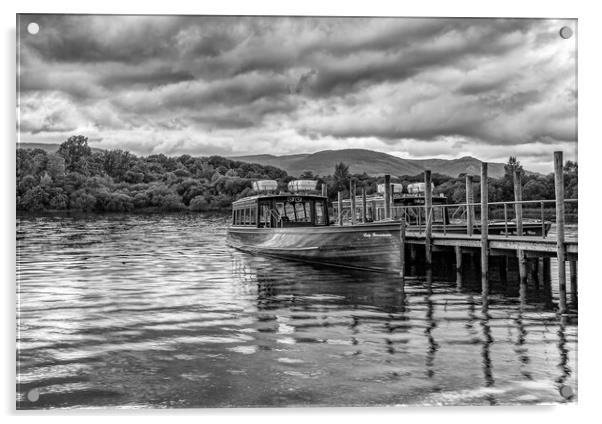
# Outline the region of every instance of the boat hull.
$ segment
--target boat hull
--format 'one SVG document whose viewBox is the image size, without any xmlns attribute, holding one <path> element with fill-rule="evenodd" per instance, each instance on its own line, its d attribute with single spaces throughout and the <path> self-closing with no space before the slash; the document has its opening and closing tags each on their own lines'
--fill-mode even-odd
<svg viewBox="0 0 602 424">
<path fill-rule="evenodd" d="M 273 256 L 293 260 L 325 265 L 390 273 L 398 273 L 400 266 L 400 257 L 399 222 L 390 222 L 388 223 L 377 223 L 348 226 L 303 227 L 275 228 L 229 227 L 228 232 L 227 243 L 232 247 L 249 253 Z"/>
</svg>

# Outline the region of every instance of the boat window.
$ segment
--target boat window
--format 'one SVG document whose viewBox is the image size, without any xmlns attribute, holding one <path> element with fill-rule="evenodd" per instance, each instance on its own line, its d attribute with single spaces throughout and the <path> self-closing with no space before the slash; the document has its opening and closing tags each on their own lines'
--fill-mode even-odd
<svg viewBox="0 0 602 424">
<path fill-rule="evenodd" d="M 250 210 L 250 224 L 255 226 L 256 224 L 256 209 L 253 207 L 251 207 Z"/>
<path fill-rule="evenodd" d="M 441 207 L 434 207 L 432 208 L 433 218 L 433 222 L 437 222 L 442 223 L 443 221 L 443 208 Z"/>
<path fill-rule="evenodd" d="M 326 219 L 326 215 L 324 212 L 324 202 L 322 201 L 316 201 L 315 204 L 315 224 L 318 225 L 325 225 L 327 224 Z"/>
<path fill-rule="evenodd" d="M 288 219 L 288 221 L 293 222 L 297 221 L 295 211 L 294 204 L 290 203 L 291 202 L 286 202 L 285 205 L 285 215 Z"/>
<path fill-rule="evenodd" d="M 279 217 L 285 216 L 284 207 L 284 203 L 280 202 L 276 203 L 276 208 Z"/>
<path fill-rule="evenodd" d="M 311 203 L 308 201 L 304 202 L 298 202 L 294 203 L 295 212 L 296 216 L 296 222 L 311 222 Z"/>
</svg>

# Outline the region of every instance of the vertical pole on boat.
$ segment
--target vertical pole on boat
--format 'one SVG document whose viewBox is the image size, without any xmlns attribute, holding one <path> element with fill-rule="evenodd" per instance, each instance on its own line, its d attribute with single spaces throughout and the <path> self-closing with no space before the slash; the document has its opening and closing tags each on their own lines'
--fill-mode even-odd
<svg viewBox="0 0 602 424">
<path fill-rule="evenodd" d="M 474 207 L 469 204 L 474 203 L 474 199 L 472 179 L 472 175 L 466 175 L 466 198 L 467 208 L 466 212 L 467 220 L 467 233 L 469 236 L 473 236 L 474 214 Z"/>
<path fill-rule="evenodd" d="M 391 184 L 390 180 L 391 180 L 389 173 L 385 175 L 384 190 L 384 201 L 385 219 L 388 220 L 391 218 L 390 202 L 391 196 Z"/>
<path fill-rule="evenodd" d="M 366 223 L 367 217 L 367 213 L 366 194 L 366 186 L 362 187 L 362 214 L 361 219 L 362 217 L 362 223 Z"/>
<path fill-rule="evenodd" d="M 328 193 L 327 192 L 327 185 L 326 183 L 322 183 L 321 188 L 321 194 L 323 197 L 327 197 Z"/>
<path fill-rule="evenodd" d="M 570 281 L 571 301 L 572 307 L 576 308 L 578 304 L 578 299 L 577 276 L 577 262 L 572 259 L 569 263 Z"/>
<path fill-rule="evenodd" d="M 426 226 L 425 235 L 425 255 L 426 275 L 427 283 L 432 282 L 432 245 L 431 241 L 432 233 L 432 198 L 431 175 L 431 170 L 425 170 L 425 222 Z"/>
<path fill-rule="evenodd" d="M 481 240 L 481 273 L 482 295 L 483 307 L 485 310 L 488 306 L 489 287 L 488 274 L 488 174 L 487 163 L 483 162 L 481 165 Z"/>
<path fill-rule="evenodd" d="M 405 250 L 406 228 L 406 224 L 405 219 L 402 215 L 400 226 L 400 276 L 403 284 L 405 274 Z"/>
<path fill-rule="evenodd" d="M 462 288 L 462 253 L 461 246 L 457 245 L 455 247 L 455 254 L 456 262 L 455 260 L 456 270 L 456 286 L 458 290 Z"/>
<path fill-rule="evenodd" d="M 375 200 L 372 200 L 371 205 L 371 217 L 372 221 L 376 221 L 378 220 L 377 209 L 377 204 Z"/>
<path fill-rule="evenodd" d="M 350 180 L 350 200 L 351 216 L 350 214 L 351 220 L 351 224 L 354 225 L 356 224 L 356 181 L 353 177 Z"/>
<path fill-rule="evenodd" d="M 341 227 L 343 224 L 343 216 L 342 212 L 343 212 L 342 192 L 339 191 L 338 194 L 338 223 Z"/>
<path fill-rule="evenodd" d="M 563 154 L 560 150 L 554 153 L 555 194 L 556 200 L 556 215 L 557 237 L 558 280 L 559 284 L 559 313 L 562 314 L 566 313 L 566 280 L 565 257 L 565 244 L 564 221 L 564 187 L 563 164 Z"/>
</svg>

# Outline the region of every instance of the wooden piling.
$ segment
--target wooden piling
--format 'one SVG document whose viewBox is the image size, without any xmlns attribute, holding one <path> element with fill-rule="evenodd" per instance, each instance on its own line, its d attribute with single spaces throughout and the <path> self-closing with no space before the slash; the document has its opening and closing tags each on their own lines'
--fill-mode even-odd
<svg viewBox="0 0 602 424">
<path fill-rule="evenodd" d="M 483 308 L 486 309 L 488 306 L 489 287 L 488 274 L 488 179 L 488 174 L 487 163 L 483 162 L 481 165 L 481 180 L 480 184 L 481 188 L 481 273 L 482 295 Z"/>
<path fill-rule="evenodd" d="M 566 297 L 566 280 L 565 257 L 565 241 L 564 218 L 564 188 L 563 165 L 563 153 L 557 150 L 554 154 L 555 195 L 556 199 L 556 225 L 558 272 L 559 294 L 559 313 L 563 314 L 567 312 Z"/>
<path fill-rule="evenodd" d="M 578 298 L 577 275 L 577 261 L 569 261 L 570 285 L 571 299 L 571 303 L 574 308 L 577 308 L 578 304 Z"/>
<path fill-rule="evenodd" d="M 522 202 L 522 193 L 521 176 L 518 170 L 514 169 L 513 174 L 514 194 L 515 202 Z M 522 204 L 518 203 L 515 203 L 515 213 L 517 233 L 518 237 L 523 235 Z"/>
<path fill-rule="evenodd" d="M 472 175 L 466 175 L 466 198 L 467 208 L 466 212 L 467 222 L 467 233 L 469 236 L 473 236 L 474 214 L 474 206 L 470 206 L 471 203 L 474 203 L 474 196 L 472 179 Z"/>
<path fill-rule="evenodd" d="M 517 250 L 518 259 L 519 275 L 519 299 L 521 306 L 526 302 L 527 284 L 527 259 L 525 255 L 523 250 Z"/>
<path fill-rule="evenodd" d="M 523 235 L 522 204 L 517 202 L 522 202 L 522 189 L 520 172 L 515 168 L 513 171 L 513 181 L 514 193 L 515 207 L 516 235 L 521 236 Z M 522 250 L 517 250 L 517 254 L 519 266 L 519 297 L 521 305 L 526 301 L 527 281 L 527 260 L 525 256 L 525 252 Z"/>
<path fill-rule="evenodd" d="M 432 198 L 431 175 L 431 170 L 425 170 L 425 242 L 425 256 L 426 278 L 428 283 L 432 282 L 432 206 Z"/>
<path fill-rule="evenodd" d="M 356 224 L 356 180 L 353 178 L 351 178 L 350 183 L 350 202 L 351 214 L 350 216 L 351 220 L 351 224 L 354 225 Z"/>
<path fill-rule="evenodd" d="M 400 276 L 403 282 L 405 275 L 405 247 L 406 229 L 406 225 L 404 217 L 402 215 L 400 226 Z"/>
<path fill-rule="evenodd" d="M 365 186 L 363 187 L 362 188 L 362 214 L 361 219 L 362 217 L 362 223 L 366 223 L 367 219 L 367 213 L 366 194 L 366 190 Z"/>
<path fill-rule="evenodd" d="M 553 305 L 552 293 L 551 280 L 551 259 L 548 257 L 542 257 L 542 273 L 543 293 L 545 305 L 546 308 L 551 308 Z"/>
<path fill-rule="evenodd" d="M 462 287 L 462 253 L 461 246 L 455 246 L 455 256 L 456 262 L 455 260 L 456 278 L 456 285 L 457 289 L 461 289 Z"/>
<path fill-rule="evenodd" d="M 339 191 L 338 194 L 338 223 L 341 227 L 343 224 L 343 216 L 342 211 L 343 205 L 342 196 L 342 192 Z"/>
<path fill-rule="evenodd" d="M 539 261 L 539 259 L 537 258 L 532 258 L 534 259 L 530 259 L 528 263 L 529 265 L 531 277 L 535 290 L 539 291 L 540 287 Z"/>
<path fill-rule="evenodd" d="M 417 272 L 417 268 L 416 265 L 417 257 L 416 246 L 415 244 L 411 244 L 409 245 L 410 251 L 410 272 L 412 276 L 416 276 Z"/>
<path fill-rule="evenodd" d="M 388 220 L 391 218 L 391 211 L 390 207 L 391 203 L 390 198 L 391 200 L 391 188 L 390 175 L 386 173 L 385 177 L 384 188 L 384 201 L 385 219 Z"/>
</svg>

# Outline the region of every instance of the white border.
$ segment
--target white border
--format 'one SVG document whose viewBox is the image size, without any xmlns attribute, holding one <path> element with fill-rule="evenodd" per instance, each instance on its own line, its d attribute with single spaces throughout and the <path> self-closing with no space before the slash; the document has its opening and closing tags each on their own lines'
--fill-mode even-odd
<svg viewBox="0 0 602 424">
<path fill-rule="evenodd" d="M 348 1 L 305 0 L 296 2 L 254 0 L 245 2 L 225 0 L 211 2 L 171 0 L 167 2 L 104 0 L 100 2 L 23 0 L 10 4 L 3 3 L 0 18 L 3 24 L 2 41 L 4 56 L 1 79 L 5 96 L 0 117 L 4 131 L 2 190 L 4 201 L 2 225 L 3 295 L 2 321 L 3 341 L 1 352 L 4 369 L 2 385 L 2 413 L 11 421 L 15 419 L 26 422 L 104 422 L 108 419 L 127 420 L 140 417 L 147 422 L 161 422 L 174 415 L 178 421 L 223 420 L 234 422 L 299 422 L 340 419 L 353 423 L 375 418 L 386 421 L 414 420 L 465 424 L 469 422 L 506 423 L 513 419 L 539 420 L 543 423 L 589 421 L 597 412 L 601 354 L 597 311 L 601 309 L 597 301 L 602 298 L 599 269 L 595 268 L 598 247 L 593 240 L 600 232 L 600 184 L 602 180 L 600 170 L 601 150 L 599 104 L 601 71 L 599 42 L 601 38 L 599 16 L 594 7 L 571 1 L 528 2 L 524 0 L 500 0 L 496 2 L 470 1 L 439 1 L 395 2 L 374 0 L 352 4 Z M 110 411 L 21 413 L 14 411 L 15 387 L 15 292 L 14 288 L 15 252 L 15 98 L 15 13 L 101 13 L 194 14 L 310 15 L 449 16 L 578 18 L 579 44 L 579 149 L 581 213 L 579 280 L 580 284 L 579 343 L 579 404 L 570 406 L 540 407 L 467 407 L 423 408 L 259 409 L 161 411 Z"/>
</svg>

